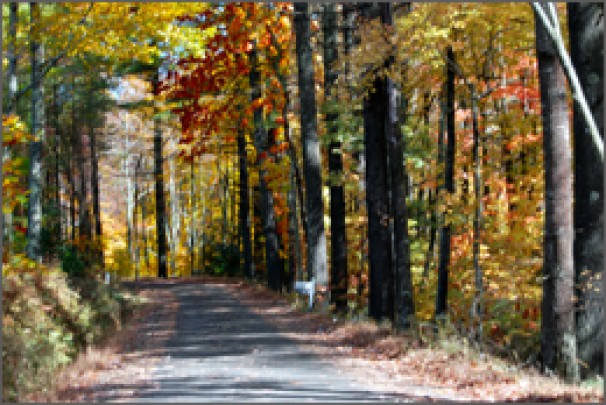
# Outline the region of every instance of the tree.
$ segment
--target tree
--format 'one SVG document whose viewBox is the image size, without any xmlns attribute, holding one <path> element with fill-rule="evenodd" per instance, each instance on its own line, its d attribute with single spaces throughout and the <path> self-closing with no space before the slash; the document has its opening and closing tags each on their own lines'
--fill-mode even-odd
<svg viewBox="0 0 606 405">
<path fill-rule="evenodd" d="M 454 175 L 455 145 L 456 140 L 455 131 L 455 72 L 454 63 L 456 63 L 455 57 L 452 47 L 448 46 L 446 54 L 446 80 L 444 88 L 446 124 L 446 139 L 447 137 L 445 160 L 444 187 L 447 193 L 454 194 L 455 190 Z M 451 249 L 451 226 L 446 219 L 442 229 L 440 243 L 440 251 L 438 273 L 438 279 L 435 312 L 436 317 L 445 316 L 447 312 L 448 275 L 448 269 L 450 261 Z"/>
<path fill-rule="evenodd" d="M 573 112 L 574 172 L 574 249 L 575 283 L 577 287 L 577 305 L 576 332 L 581 374 L 585 377 L 594 373 L 603 374 L 603 338 L 604 334 L 603 293 L 598 286 L 601 282 L 604 263 L 604 219 L 603 215 L 604 195 L 603 162 L 596 147 L 589 135 L 589 128 L 578 103 L 575 103 Z M 590 109 L 603 141 L 604 125 L 603 93 L 604 79 L 603 53 L 604 19 L 604 5 L 600 3 L 567 3 L 571 58 Z"/>
<path fill-rule="evenodd" d="M 17 40 L 18 8 L 18 3 L 14 2 L 9 4 L 8 50 L 7 48 L 8 66 L 7 70 L 8 86 L 8 99 L 11 103 L 10 107 L 7 111 L 8 114 L 16 114 L 16 104 L 12 101 L 16 96 L 18 88 L 17 61 L 17 56 L 16 52 Z M 8 250 L 9 256 L 12 252 L 13 240 L 13 214 L 12 210 L 7 213 L 2 213 L 1 217 L 3 234 L 0 237 L 0 247 L 1 247 L 5 237 L 8 246 L 4 245 Z M 2 148 L 0 156 L 3 162 L 11 158 L 10 149 L 2 144 Z M 0 258 L 2 256 L 3 250 L 0 248 Z"/>
<path fill-rule="evenodd" d="M 43 182 L 42 153 L 45 131 L 43 86 L 39 73 L 44 57 L 44 49 L 37 36 L 38 34 L 33 26 L 40 18 L 40 5 L 36 3 L 30 3 L 30 22 L 32 26 L 30 33 L 30 51 L 32 90 L 31 107 L 31 132 L 34 137 L 29 146 L 29 175 L 28 182 L 29 198 L 28 203 L 27 256 L 32 260 L 37 261 L 41 260 L 42 207 L 42 192 Z"/>
<path fill-rule="evenodd" d="M 250 230 L 251 225 L 250 210 L 249 188 L 248 181 L 248 166 L 246 146 L 246 138 L 243 130 L 239 127 L 237 137 L 237 144 L 239 168 L 239 191 L 240 195 L 239 212 L 240 236 L 242 242 L 244 261 L 244 269 L 243 273 L 245 277 L 250 278 L 254 277 L 254 264 L 252 254 L 252 246 Z"/>
<path fill-rule="evenodd" d="M 327 113 L 326 118 L 327 135 L 330 140 L 328 147 L 328 159 L 330 187 L 330 214 L 331 248 L 331 273 L 330 282 L 331 300 L 335 305 L 337 311 L 342 312 L 347 310 L 348 269 L 347 262 L 347 243 L 345 219 L 345 199 L 343 185 L 343 163 L 341 147 L 341 142 L 339 138 L 336 113 Z M 337 58 L 337 18 L 335 5 L 330 3 L 324 5 L 323 16 L 324 48 L 324 81 L 325 99 L 329 99 L 334 88 L 337 77 L 337 73 L 333 66 Z"/>
<path fill-rule="evenodd" d="M 166 209 L 164 193 L 163 166 L 163 155 L 162 151 L 163 147 L 161 114 L 155 106 L 154 111 L 154 168 L 156 207 L 156 222 L 158 265 L 158 277 L 163 278 L 167 278 L 167 252 L 166 229 Z M 153 94 L 157 96 L 159 83 L 158 73 L 155 73 L 152 80 Z"/>
<path fill-rule="evenodd" d="M 375 72 L 370 72 L 376 76 L 372 83 L 372 89 L 365 98 L 363 104 L 364 126 L 364 149 L 366 165 L 366 194 L 368 217 L 369 273 L 369 315 L 376 320 L 386 319 L 393 320 L 394 312 L 394 280 L 392 256 L 392 235 L 390 231 L 390 224 L 389 173 L 387 149 L 386 126 L 388 122 L 389 102 L 389 97 L 386 80 Z M 378 6 L 364 5 L 361 11 L 365 17 L 376 17 L 379 11 Z"/>
<path fill-rule="evenodd" d="M 536 43 L 542 111 L 545 187 L 545 212 L 542 319 L 541 330 L 541 346 L 542 364 L 544 368 L 559 372 L 569 380 L 577 380 L 579 376 L 576 352 L 576 337 L 574 311 L 574 287 L 572 192 L 572 168 L 566 87 L 566 79 L 555 48 L 549 37 L 546 29 L 536 15 L 535 20 Z"/>
<path fill-rule="evenodd" d="M 328 288 L 328 280 L 326 246 L 326 241 L 324 227 L 324 215 L 322 195 L 321 161 L 320 148 L 317 129 L 315 90 L 311 43 L 310 22 L 307 3 L 295 3 L 295 22 L 296 44 L 301 122 L 301 133 L 303 152 L 303 169 L 305 180 L 308 229 L 307 240 L 307 257 L 308 275 L 316 278 L 319 288 L 324 289 Z"/>
<path fill-rule="evenodd" d="M 265 248 L 268 284 L 270 288 L 277 291 L 281 289 L 282 282 L 283 264 L 279 255 L 280 247 L 280 242 L 276 227 L 276 218 L 274 206 L 274 198 L 270 189 L 266 178 L 268 170 L 264 168 L 270 147 L 268 134 L 263 124 L 263 112 L 262 107 L 256 107 L 253 112 L 254 134 L 254 141 L 257 152 L 259 168 L 259 176 L 261 200 L 261 211 L 263 231 L 265 238 Z M 255 101 L 261 99 L 260 74 L 258 68 L 257 50 L 253 44 L 253 49 L 249 55 L 251 68 L 249 75 L 250 88 L 252 89 L 251 100 L 254 106 Z"/>
<path fill-rule="evenodd" d="M 405 329 L 410 327 L 415 314 L 412 278 L 410 263 L 410 247 L 408 231 L 408 214 L 406 200 L 406 184 L 407 180 L 406 167 L 404 160 L 405 146 L 397 111 L 401 107 L 400 96 L 393 79 L 386 77 L 385 82 L 387 109 L 385 119 L 385 132 L 387 155 L 387 160 L 389 167 L 390 210 L 393 223 L 392 227 L 394 278 L 395 299 L 394 318 L 396 327 Z M 393 13 L 391 3 L 381 3 L 381 21 L 386 30 L 393 29 Z M 385 69 L 390 69 L 394 65 L 396 48 L 395 44 L 386 60 Z"/>
</svg>

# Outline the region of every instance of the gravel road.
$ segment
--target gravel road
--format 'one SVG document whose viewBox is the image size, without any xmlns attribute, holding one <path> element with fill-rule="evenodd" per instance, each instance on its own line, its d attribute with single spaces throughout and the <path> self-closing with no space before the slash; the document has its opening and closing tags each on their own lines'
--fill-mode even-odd
<svg viewBox="0 0 606 405">
<path fill-rule="evenodd" d="M 237 293 L 221 284 L 181 283 L 175 284 L 157 285 L 153 288 L 169 288 L 176 295 L 179 305 L 176 322 L 176 330 L 166 344 L 163 357 L 151 370 L 148 384 L 129 387 L 129 381 L 124 381 L 99 396 L 100 400 L 110 402 L 325 402 L 414 402 L 428 398 L 412 397 L 386 390 L 357 377 L 348 369 L 319 356 L 313 348 L 280 332 L 268 319 L 256 314 L 239 298 Z M 170 331 L 157 330 L 150 333 L 165 333 Z"/>
</svg>

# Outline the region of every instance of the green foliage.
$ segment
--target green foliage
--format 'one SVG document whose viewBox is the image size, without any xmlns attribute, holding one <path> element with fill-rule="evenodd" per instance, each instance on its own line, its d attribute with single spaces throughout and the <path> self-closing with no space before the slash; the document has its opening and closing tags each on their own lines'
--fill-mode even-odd
<svg viewBox="0 0 606 405">
<path fill-rule="evenodd" d="M 61 268 L 68 276 L 73 277 L 81 277 L 85 276 L 85 263 L 83 257 L 75 246 L 67 244 L 60 249 L 60 254 Z"/>
<path fill-rule="evenodd" d="M 234 244 L 217 243 L 211 246 L 211 255 L 210 272 L 214 275 L 220 275 L 235 276 L 241 271 L 240 260 L 240 251 L 238 246 Z"/>
</svg>

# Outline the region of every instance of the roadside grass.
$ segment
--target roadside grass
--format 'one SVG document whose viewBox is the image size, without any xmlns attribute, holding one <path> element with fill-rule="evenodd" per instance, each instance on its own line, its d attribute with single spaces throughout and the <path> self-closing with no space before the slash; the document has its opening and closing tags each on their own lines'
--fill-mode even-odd
<svg viewBox="0 0 606 405">
<path fill-rule="evenodd" d="M 3 385 L 2 392 L 3 400 L 9 402 L 20 402 L 30 395 L 50 393 L 53 389 L 56 374 L 63 368 L 74 361 L 80 353 L 93 345 L 100 343 L 118 329 L 136 306 L 141 304 L 135 296 L 115 285 L 105 285 L 99 277 L 71 278 L 56 267 L 40 269 L 15 269 L 3 275 L 2 302 L 2 334 L 3 342 L 2 363 L 3 367 L 2 380 Z"/>
</svg>

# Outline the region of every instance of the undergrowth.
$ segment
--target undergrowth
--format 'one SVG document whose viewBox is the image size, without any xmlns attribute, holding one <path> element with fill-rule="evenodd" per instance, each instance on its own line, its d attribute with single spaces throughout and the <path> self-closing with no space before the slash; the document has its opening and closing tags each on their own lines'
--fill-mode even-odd
<svg viewBox="0 0 606 405">
<path fill-rule="evenodd" d="M 16 269 L 3 273 L 2 304 L 2 337 L 3 341 L 2 362 L 3 367 L 2 380 L 2 390 L 3 400 L 7 402 L 17 402 L 26 395 L 33 392 L 45 392 L 51 389 L 53 377 L 60 368 L 72 362 L 83 349 L 102 340 L 111 331 L 120 327 L 121 320 L 132 308 L 134 301 L 124 292 L 113 285 L 106 285 L 98 278 L 93 276 L 72 278 L 57 268 L 47 269 Z"/>
</svg>

